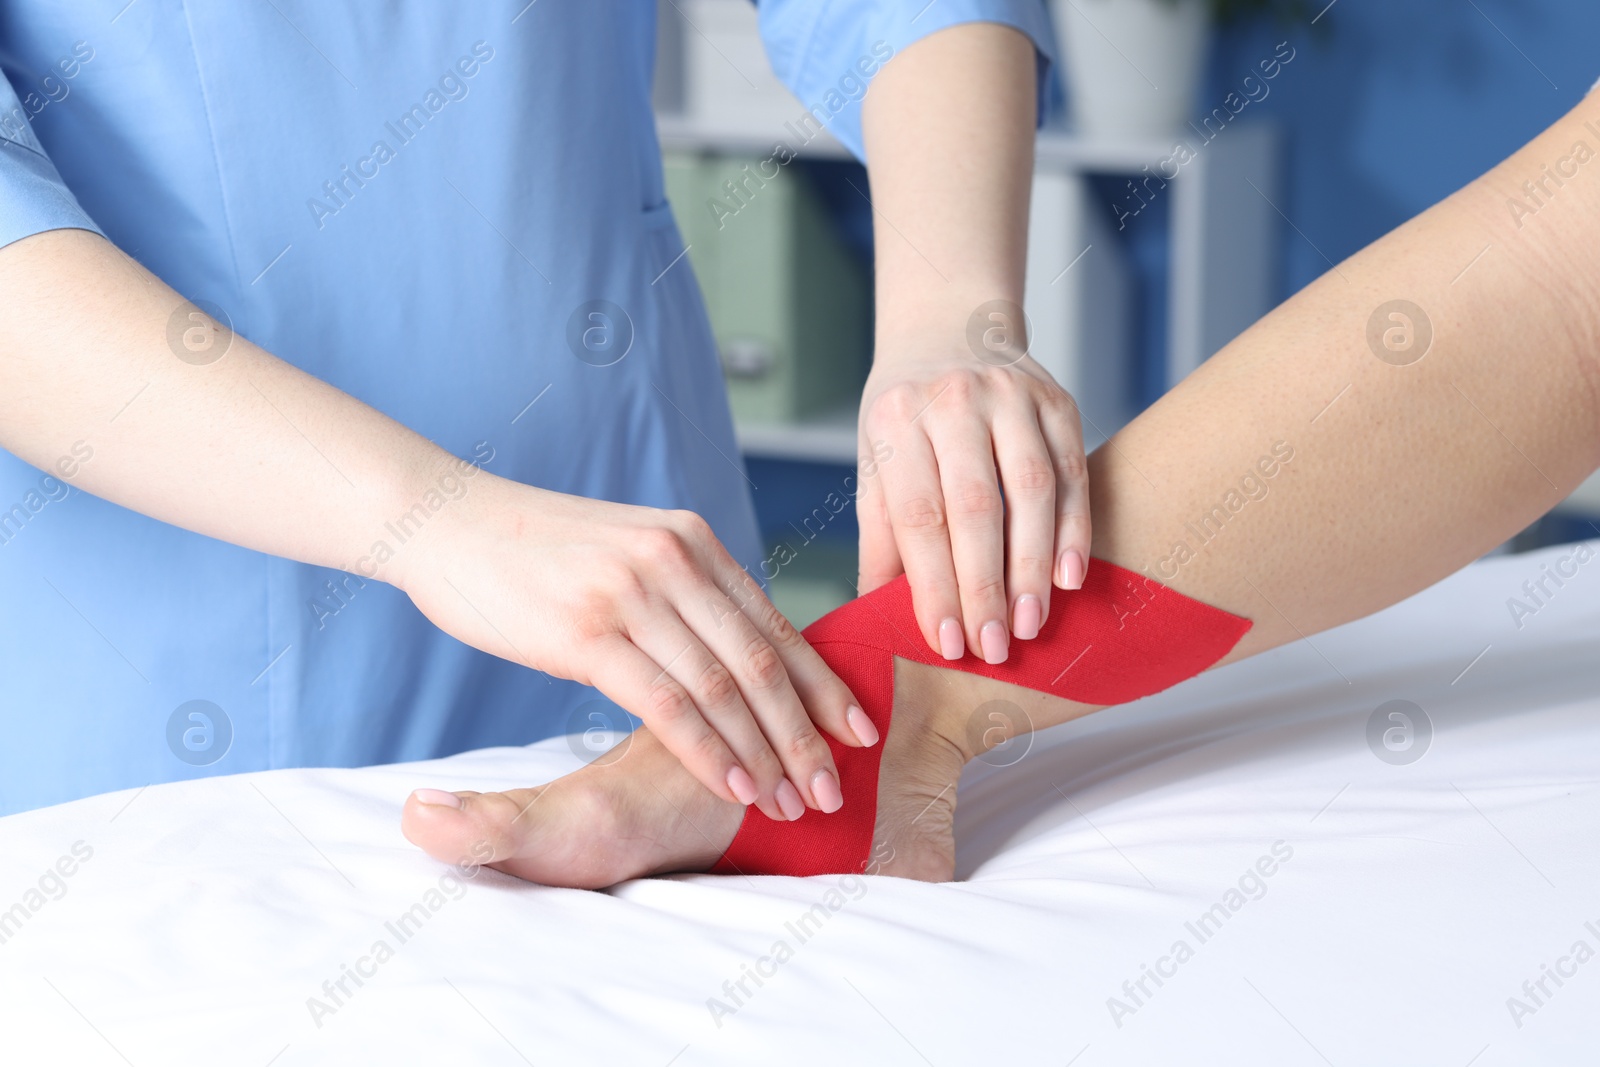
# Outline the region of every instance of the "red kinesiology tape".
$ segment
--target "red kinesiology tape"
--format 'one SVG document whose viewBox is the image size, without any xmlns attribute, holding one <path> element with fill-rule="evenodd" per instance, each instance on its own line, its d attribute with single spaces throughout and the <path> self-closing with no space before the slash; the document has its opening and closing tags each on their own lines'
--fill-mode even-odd
<svg viewBox="0 0 1600 1067">
<path fill-rule="evenodd" d="M 808 810 L 798 821 L 777 822 L 749 807 L 736 837 L 712 871 L 716 873 L 808 875 L 861 872 L 870 868 L 881 756 L 891 729 L 895 657 L 967 672 L 1046 692 L 1078 703 L 1103 706 L 1131 702 L 1197 675 L 1227 655 L 1252 625 L 1250 621 L 1187 597 L 1141 574 L 1095 558 L 1079 591 L 1053 592 L 1050 615 L 1035 640 L 1011 642 L 1007 662 L 993 666 L 968 652 L 959 660 L 945 660 L 923 639 L 914 614 L 909 586 L 904 576 L 834 611 L 804 630 L 804 635 L 855 696 L 883 739 L 871 748 L 846 747 L 825 736 L 839 772 L 843 806 L 832 815 Z"/>
</svg>

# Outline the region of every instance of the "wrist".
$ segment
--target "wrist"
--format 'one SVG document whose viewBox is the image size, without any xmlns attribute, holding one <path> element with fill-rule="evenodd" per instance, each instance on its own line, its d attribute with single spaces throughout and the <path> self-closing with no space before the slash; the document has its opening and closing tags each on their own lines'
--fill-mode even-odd
<svg viewBox="0 0 1600 1067">
<path fill-rule="evenodd" d="M 427 451 L 406 464 L 392 491 L 385 496 L 381 512 L 371 518 L 372 543 L 361 546 L 363 562 L 377 571 L 366 574 L 408 592 L 422 576 L 445 565 L 466 533 L 488 529 L 496 516 L 507 514 L 514 490 L 528 488 L 482 469 L 493 457 L 493 449 L 483 443 L 463 459 L 429 443 Z"/>
<path fill-rule="evenodd" d="M 970 349 L 974 335 L 981 341 L 984 332 L 999 326 L 1016 331 L 1022 307 L 1021 287 L 997 284 L 918 294 L 886 302 L 881 295 L 875 328 L 874 366 L 923 363 L 928 359 Z"/>
</svg>

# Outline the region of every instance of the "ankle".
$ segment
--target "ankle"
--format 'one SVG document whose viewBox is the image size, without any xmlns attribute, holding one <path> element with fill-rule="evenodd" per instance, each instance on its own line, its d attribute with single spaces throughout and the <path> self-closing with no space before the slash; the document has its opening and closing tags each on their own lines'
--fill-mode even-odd
<svg viewBox="0 0 1600 1067">
<path fill-rule="evenodd" d="M 1020 731 L 1029 729 L 1026 714 L 1005 714 L 1007 702 L 994 700 L 997 683 L 965 672 L 898 659 L 895 663 L 895 717 L 892 729 L 915 733 L 914 748 L 938 750 L 945 757 L 939 761 L 960 767 L 992 750 Z"/>
</svg>

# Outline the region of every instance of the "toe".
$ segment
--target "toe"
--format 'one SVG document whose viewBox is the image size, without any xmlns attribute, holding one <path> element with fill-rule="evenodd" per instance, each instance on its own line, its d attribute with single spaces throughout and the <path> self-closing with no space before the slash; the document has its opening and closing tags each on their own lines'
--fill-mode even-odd
<svg viewBox="0 0 1600 1067">
<path fill-rule="evenodd" d="M 537 820 L 525 820 L 523 816 L 536 808 L 545 786 L 499 793 L 449 792 L 421 788 L 408 797 L 402 813 L 402 830 L 406 838 L 436 859 L 453 864 L 488 865 L 521 855 L 526 843 L 525 839 L 538 825 Z M 444 800 L 445 796 L 455 799 L 454 805 Z"/>
</svg>

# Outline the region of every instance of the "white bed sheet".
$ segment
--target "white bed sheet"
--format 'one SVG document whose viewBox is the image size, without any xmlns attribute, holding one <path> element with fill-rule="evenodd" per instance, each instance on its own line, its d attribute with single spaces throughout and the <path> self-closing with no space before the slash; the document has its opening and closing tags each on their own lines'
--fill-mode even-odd
<svg viewBox="0 0 1600 1067">
<path fill-rule="evenodd" d="M 1487 560 L 1386 613 L 1048 733 L 1013 767 L 974 767 L 961 784 L 959 884 L 690 876 L 630 883 L 605 894 L 540 888 L 485 871 L 457 886 L 399 835 L 397 808 L 414 786 L 490 789 L 545 780 L 577 765 L 563 741 L 369 770 L 289 770 L 188 782 L 102 796 L 0 820 L 0 909 L 22 901 L 28 913 L 0 944 L 0 1062 L 77 1064 L 586 1063 L 659 1065 L 788 1064 L 1474 1064 L 1595 1062 L 1600 1038 L 1600 960 L 1571 956 L 1577 942 L 1600 952 L 1600 557 L 1587 563 L 1518 629 L 1505 602 L 1572 549 Z M 1365 740 L 1372 710 L 1392 698 L 1414 701 L 1434 724 L 1430 749 L 1412 764 L 1383 763 Z M 381 941 L 394 952 L 338 1006 L 322 990 Z M 92 851 L 54 895 L 27 893 L 78 842 Z M 793 951 L 745 998 L 724 992 L 782 941 Z M 1277 844 L 1282 861 L 1230 911 L 1227 892 Z M 402 942 L 387 925 L 442 886 L 434 912 Z M 1220 901 L 1226 913 L 1202 940 L 1190 925 Z M 793 924 L 818 903 L 824 915 L 801 941 Z M 1146 964 L 1169 972 L 1132 996 Z M 1544 979 L 1537 1003 L 1523 986 Z M 734 1010 L 714 1018 L 710 997 Z"/>
</svg>

